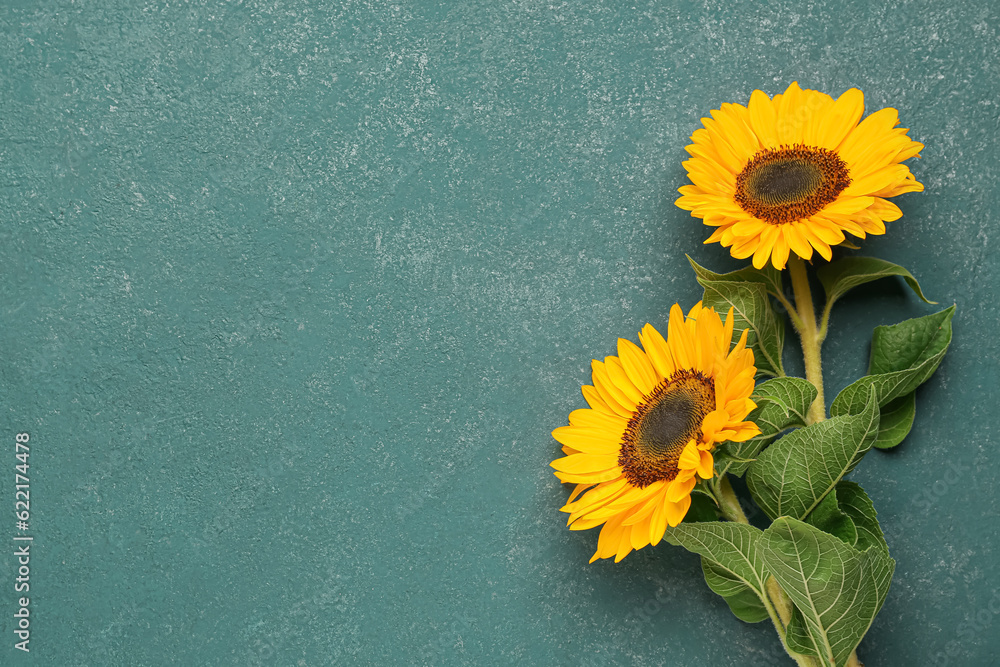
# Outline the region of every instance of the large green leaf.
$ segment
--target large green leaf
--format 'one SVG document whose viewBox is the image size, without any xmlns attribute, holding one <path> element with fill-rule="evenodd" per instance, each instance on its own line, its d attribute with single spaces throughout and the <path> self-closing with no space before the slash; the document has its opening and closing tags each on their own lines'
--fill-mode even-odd
<svg viewBox="0 0 1000 667">
<path fill-rule="evenodd" d="M 955 310 L 955 305 L 946 309 L 930 315 L 901 322 L 895 325 L 875 327 L 872 338 L 872 349 L 868 373 L 881 374 L 910 369 L 921 364 L 927 360 L 943 354 L 951 340 L 951 323 Z"/>
<path fill-rule="evenodd" d="M 786 637 L 793 649 L 819 656 L 827 664 L 838 667 L 845 665 L 853 651 L 864 636 L 885 600 L 895 563 L 886 553 L 876 547 L 861 551 L 809 524 L 785 516 L 777 520 L 766 530 L 760 540 L 760 550 L 765 566 L 799 610 L 792 618 Z"/>
<path fill-rule="evenodd" d="M 840 392 L 831 405 L 831 414 L 835 416 L 855 413 L 865 401 L 872 388 L 876 391 L 879 406 L 886 406 L 889 402 L 912 392 L 930 377 L 940 364 L 952 338 L 951 321 L 955 311 L 955 305 L 935 314 L 905 321 L 895 325 L 877 327 L 873 335 L 869 374 L 856 381 Z"/>
<path fill-rule="evenodd" d="M 854 287 L 883 278 L 894 276 L 902 276 L 908 284 L 921 299 L 928 303 L 934 303 L 924 296 L 917 281 L 905 268 L 884 260 L 868 257 L 848 257 L 820 266 L 817 270 L 817 275 L 826 292 L 828 306 Z"/>
<path fill-rule="evenodd" d="M 763 594 L 767 576 L 760 557 L 758 543 L 763 531 L 750 525 L 730 522 L 699 522 L 695 523 L 684 523 L 666 530 L 664 537 L 669 543 L 681 546 L 713 562 L 713 571 L 724 570 L 725 576 L 738 582 L 750 589 L 760 598 Z"/>
<path fill-rule="evenodd" d="M 880 426 L 878 435 L 873 446 L 879 449 L 889 449 L 901 443 L 911 429 L 915 416 L 915 391 L 903 396 L 892 400 L 881 409 Z"/>
<path fill-rule="evenodd" d="M 769 615 L 761 599 L 753 589 L 741 580 L 734 576 L 730 571 L 706 557 L 702 557 L 702 567 L 706 582 L 711 590 L 720 595 L 724 599 L 734 615 L 741 620 L 748 623 L 755 623 L 767 619 Z"/>
<path fill-rule="evenodd" d="M 874 390 L 870 389 L 868 401 L 857 414 L 842 415 L 798 429 L 779 439 L 766 449 L 748 468 L 746 477 L 749 488 L 756 502 L 772 519 L 782 516 L 804 519 L 861 459 L 874 443 L 878 431 L 879 413 Z"/>
<path fill-rule="evenodd" d="M 723 443 L 719 448 L 718 465 L 726 467 L 729 472 L 740 476 L 764 447 L 771 443 L 778 434 L 790 427 L 805 425 L 805 416 L 817 393 L 816 388 L 806 380 L 794 377 L 781 377 L 771 379 L 757 385 L 752 396 L 758 407 L 748 415 L 747 420 L 755 422 L 761 428 L 761 434 L 742 443 L 732 442 Z"/>
<path fill-rule="evenodd" d="M 768 292 L 777 296 L 783 294 L 782 272 L 774 268 L 770 263 L 762 269 L 758 270 L 751 265 L 735 271 L 724 274 L 715 273 L 697 264 L 691 257 L 687 256 L 688 260 L 695 272 L 697 281 L 704 287 L 710 282 L 754 282 L 764 284 Z"/>
<path fill-rule="evenodd" d="M 844 480 L 837 484 L 836 492 L 839 507 L 846 515 L 850 517 L 857 530 L 857 537 L 856 548 L 862 551 L 874 546 L 888 554 L 888 547 L 877 519 L 877 515 L 872 502 L 860 485 L 850 481 Z"/>
<path fill-rule="evenodd" d="M 838 501 L 837 492 L 839 485 L 830 491 L 812 511 L 806 516 L 805 521 L 825 532 L 839 538 L 849 545 L 854 546 L 858 539 L 858 530 L 852 518 L 840 508 Z"/>
<path fill-rule="evenodd" d="M 860 485 L 852 481 L 842 480 L 805 519 L 807 523 L 839 538 L 861 551 L 873 546 L 888 554 L 888 547 L 877 519 L 877 514 L 871 501 Z"/>
<path fill-rule="evenodd" d="M 732 307 L 735 319 L 733 343 L 738 340 L 744 329 L 749 329 L 747 344 L 754 352 L 755 363 L 759 374 L 773 376 L 785 376 L 781 361 L 785 331 L 784 322 L 778 318 L 771 305 L 766 288 L 763 284 L 751 282 L 720 281 L 704 283 L 703 305 L 714 309 L 724 316 Z"/>
</svg>

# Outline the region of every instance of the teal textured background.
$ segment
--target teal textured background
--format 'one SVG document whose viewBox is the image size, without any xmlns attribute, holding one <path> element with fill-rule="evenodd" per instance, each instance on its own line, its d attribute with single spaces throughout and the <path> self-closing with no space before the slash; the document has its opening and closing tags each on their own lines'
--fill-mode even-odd
<svg viewBox="0 0 1000 667">
<path fill-rule="evenodd" d="M 662 326 L 671 303 L 692 304 L 700 294 L 683 253 L 716 270 L 738 266 L 717 245 L 702 246 L 707 230 L 674 205 L 689 135 L 720 102 L 746 102 L 753 88 L 779 93 L 793 80 L 835 95 L 854 85 L 865 91 L 867 111 L 893 105 L 926 151 L 911 167 L 928 191 L 896 198 L 905 216 L 862 251 L 908 266 L 933 300 L 958 305 L 953 346 L 937 374 L 919 392 L 915 432 L 892 453 L 873 452 L 853 475 L 874 499 L 898 565 L 888 601 L 858 653 L 868 665 L 995 665 L 1000 661 L 1000 587 L 996 437 L 998 240 L 998 9 L 990 2 L 662 2 L 294 2 L 150 2 L 5 2 L 0 10 L 0 233 L 2 344 L 0 499 L 13 507 L 13 435 L 31 432 L 33 631 L 30 656 L 13 649 L 13 541 L 0 563 L 0 663 L 15 665 L 303 665 L 353 664 L 783 665 L 772 627 L 739 623 L 703 583 L 697 557 L 667 545 L 588 566 L 598 531 L 569 533 L 558 510 L 567 496 L 547 466 L 559 449 L 548 433 L 580 406 L 592 356 L 602 358 L 648 321 Z M 892 279 L 852 295 L 836 307 L 825 352 L 829 397 L 865 371 L 871 328 L 934 311 Z M 802 369 L 793 338 L 785 362 Z"/>
</svg>

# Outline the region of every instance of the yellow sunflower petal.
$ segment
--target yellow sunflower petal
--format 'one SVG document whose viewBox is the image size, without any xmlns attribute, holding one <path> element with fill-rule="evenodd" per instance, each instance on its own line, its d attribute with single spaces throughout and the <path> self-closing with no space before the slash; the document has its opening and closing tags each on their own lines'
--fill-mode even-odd
<svg viewBox="0 0 1000 667">
<path fill-rule="evenodd" d="M 650 534 L 650 542 L 654 547 L 661 541 L 667 527 L 667 513 L 666 508 L 667 502 L 664 496 L 661 496 L 660 502 L 655 508 L 653 513 L 650 518 L 649 528 Z"/>
<path fill-rule="evenodd" d="M 656 492 L 639 505 L 638 509 L 624 521 L 624 525 L 634 525 L 648 520 L 658 506 L 662 504 L 664 483 L 659 483 Z M 647 538 L 646 536 L 647 544 L 649 541 L 648 527 L 646 530 Z"/>
<path fill-rule="evenodd" d="M 646 324 L 639 334 L 640 340 L 656 371 L 660 378 L 670 377 L 676 369 L 666 341 L 660 333 L 650 324 Z"/>
<path fill-rule="evenodd" d="M 864 108 L 864 95 L 858 88 L 852 88 L 842 94 L 821 120 L 816 145 L 821 148 L 836 149 L 860 120 Z"/>
<path fill-rule="evenodd" d="M 754 253 L 752 263 L 755 268 L 760 269 L 767 265 L 777 239 L 777 228 L 771 224 L 765 228 L 760 237 L 760 240 Z"/>
<path fill-rule="evenodd" d="M 615 412 L 601 397 L 596 388 L 590 385 L 583 385 L 581 390 L 587 403 L 596 411 L 606 414 L 615 414 Z"/>
<path fill-rule="evenodd" d="M 678 467 L 682 469 L 686 469 L 690 470 L 697 469 L 700 459 L 697 448 L 694 441 L 689 441 L 685 446 L 678 460 Z"/>
<path fill-rule="evenodd" d="M 617 456 L 602 454 L 586 454 L 582 453 L 568 456 L 553 461 L 550 465 L 560 472 L 581 474 L 579 473 L 600 472 L 613 468 L 617 466 Z"/>
<path fill-rule="evenodd" d="M 868 210 L 878 216 L 881 220 L 888 221 L 894 221 L 898 219 L 902 216 L 902 211 L 894 203 L 882 198 L 876 197 Z"/>
<path fill-rule="evenodd" d="M 640 392 L 645 395 L 651 392 L 658 382 L 658 377 L 650 361 L 645 352 L 629 340 L 619 337 L 618 342 L 619 358 L 628 377 Z"/>
<path fill-rule="evenodd" d="M 680 501 L 674 502 L 667 501 L 665 505 L 666 520 L 670 527 L 675 527 L 680 524 L 691 505 L 691 497 L 688 495 L 683 497 Z"/>
<path fill-rule="evenodd" d="M 622 393 L 630 401 L 624 405 L 634 410 L 636 405 L 642 402 L 644 394 L 632 381 L 626 372 L 619 358 L 615 356 L 605 357 L 605 368 L 611 381 L 616 389 Z"/>
<path fill-rule="evenodd" d="M 780 270 L 785 268 L 790 252 L 790 244 L 788 240 L 789 232 L 784 225 L 778 228 L 778 233 L 772 253 L 771 257 L 773 265 Z"/>
<path fill-rule="evenodd" d="M 611 481 L 621 476 L 621 470 L 618 466 L 601 472 L 573 473 L 555 471 L 554 474 L 561 482 L 574 484 L 585 483 L 590 483 L 592 484 Z"/>
<path fill-rule="evenodd" d="M 599 429 L 608 433 L 620 435 L 624 430 L 627 425 L 628 421 L 621 417 L 610 415 L 603 411 L 592 409 L 579 409 L 571 412 L 569 416 L 570 425 Z"/>
<path fill-rule="evenodd" d="M 684 498 L 689 496 L 691 491 L 696 484 L 696 479 L 692 476 L 685 479 L 677 478 L 670 482 L 666 492 L 666 498 L 668 502 L 675 503 L 679 502 Z"/>
<path fill-rule="evenodd" d="M 713 476 L 714 470 L 714 460 L 712 454 L 708 451 L 704 450 L 700 450 L 701 460 L 697 470 L 698 476 L 704 479 L 709 479 Z"/>
<path fill-rule="evenodd" d="M 626 527 L 630 532 L 630 546 L 632 550 L 637 550 L 649 545 L 648 532 L 648 527 L 643 525 L 636 525 L 625 523 Z"/>
<path fill-rule="evenodd" d="M 617 437 L 608 435 L 600 430 L 571 426 L 566 426 L 555 429 L 552 434 L 557 441 L 570 447 L 582 453 L 598 455 L 612 455 L 617 456 L 620 448 L 620 431 Z M 573 470 L 562 470 L 566 472 L 577 472 Z"/>
<path fill-rule="evenodd" d="M 802 91 L 797 82 L 793 82 L 782 95 L 777 108 L 777 121 L 776 125 L 779 143 L 789 145 L 801 143 L 802 137 L 802 121 L 805 114 L 802 102 Z"/>
<path fill-rule="evenodd" d="M 619 416 L 630 418 L 634 412 L 635 404 L 624 392 L 616 386 L 609 376 L 608 371 L 604 363 L 596 360 L 592 360 L 592 378 L 594 382 L 594 386 L 602 399 Z"/>
<path fill-rule="evenodd" d="M 581 494 L 588 489 L 594 486 L 593 484 L 588 484 L 584 483 L 582 484 L 577 484 L 574 489 L 569 498 L 569 502 L 573 502 Z"/>
<path fill-rule="evenodd" d="M 777 136 L 776 123 L 777 116 L 771 100 L 761 90 L 755 90 L 751 95 L 748 108 L 751 122 L 751 127 L 764 147 L 777 147 L 779 144 Z"/>
</svg>

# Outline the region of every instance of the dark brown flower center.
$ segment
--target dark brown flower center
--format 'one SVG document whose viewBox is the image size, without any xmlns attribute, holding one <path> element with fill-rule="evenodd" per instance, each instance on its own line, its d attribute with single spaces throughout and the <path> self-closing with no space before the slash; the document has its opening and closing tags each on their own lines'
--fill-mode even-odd
<svg viewBox="0 0 1000 667">
<path fill-rule="evenodd" d="M 679 370 L 659 384 L 637 408 L 624 433 L 618 461 L 627 480 L 635 487 L 643 488 L 658 480 L 672 481 L 678 474 L 678 461 L 685 446 L 692 438 L 700 438 L 703 418 L 715 409 L 714 381 L 697 371 Z"/>
<path fill-rule="evenodd" d="M 777 149 L 765 149 L 755 154 L 737 177 L 735 200 L 744 210 L 759 219 L 771 224 L 782 224 L 809 217 L 834 201 L 851 182 L 847 165 L 835 152 L 827 149 L 796 145 Z"/>
</svg>

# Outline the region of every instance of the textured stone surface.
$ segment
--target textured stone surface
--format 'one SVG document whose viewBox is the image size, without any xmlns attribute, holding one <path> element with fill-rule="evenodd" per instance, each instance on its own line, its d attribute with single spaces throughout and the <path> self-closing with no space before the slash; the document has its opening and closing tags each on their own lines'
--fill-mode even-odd
<svg viewBox="0 0 1000 667">
<path fill-rule="evenodd" d="M 570 533 L 557 510 L 567 496 L 547 467 L 558 448 L 548 433 L 581 403 L 590 363 L 649 321 L 660 325 L 674 300 L 689 306 L 699 294 L 683 254 L 718 270 L 738 265 L 716 246 L 701 246 L 706 230 L 674 205 L 687 138 L 708 111 L 727 101 L 746 101 L 754 87 L 777 94 L 792 80 L 835 94 L 858 85 L 871 111 L 891 104 L 926 149 L 913 169 L 928 191 L 897 199 L 906 216 L 864 251 L 910 267 L 933 300 L 958 304 L 953 347 L 936 376 L 918 392 L 916 431 L 895 452 L 873 452 L 853 476 L 872 495 L 899 566 L 889 597 L 859 653 L 869 665 L 918 665 L 951 649 L 951 665 L 992 665 L 1000 661 L 996 438 L 991 424 L 997 402 L 997 247 L 998 10 L 989 2 L 645 2 L 627 6 L 612 2 L 155 2 L 5 1 L 0 9 L 1 364 L 0 435 L 12 450 L 15 431 L 32 432 L 33 640 L 30 657 L 12 651 L 12 587 L 0 599 L 4 664 L 88 665 L 564 664 L 772 665 L 778 642 L 768 624 L 744 625 L 705 587 L 696 557 L 667 545 L 630 555 L 622 564 L 588 564 L 597 532 Z M 885 281 L 838 304 L 825 354 L 830 397 L 864 371 L 872 326 L 932 312 L 899 283 Z M 13 453 L 1 498 L 12 506 Z M 13 581 L 14 559 L 0 562 L 0 582 Z M 788 368 L 802 368 L 790 346 Z"/>
</svg>

